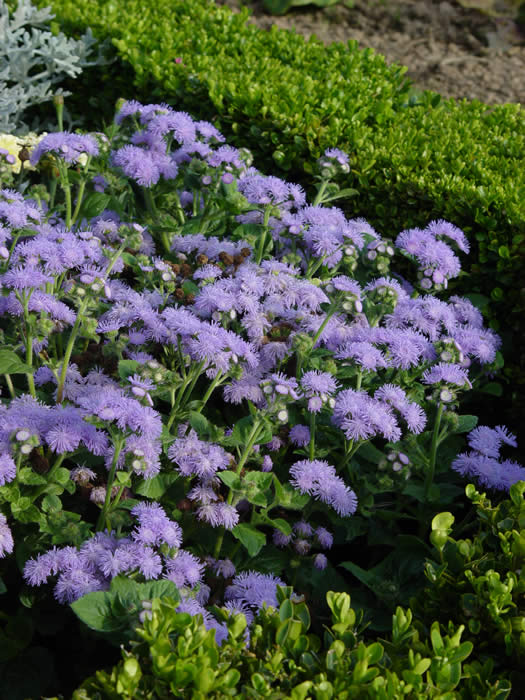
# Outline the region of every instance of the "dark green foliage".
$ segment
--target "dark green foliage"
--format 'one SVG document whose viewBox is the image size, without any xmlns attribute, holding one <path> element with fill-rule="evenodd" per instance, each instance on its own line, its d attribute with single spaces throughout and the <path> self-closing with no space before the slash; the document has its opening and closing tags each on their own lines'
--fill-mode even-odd
<svg viewBox="0 0 525 700">
<path fill-rule="evenodd" d="M 487 106 L 478 102 L 443 100 L 435 93 L 412 94 L 402 66 L 390 66 L 370 49 L 359 50 L 356 41 L 325 46 L 318 40 L 275 29 L 267 33 L 247 24 L 248 11 L 235 12 L 203 0 L 165 0 L 153 4 L 142 0 L 128 0 L 124 14 L 119 3 L 106 0 L 54 0 L 53 7 L 63 28 L 78 33 L 89 25 L 99 38 L 111 38 L 121 60 L 99 76 L 100 110 L 130 90 L 133 77 L 133 98 L 168 101 L 178 108 L 215 122 L 232 143 L 253 149 L 258 169 L 275 171 L 276 164 L 287 177 L 312 189 L 311 164 L 327 147 L 339 147 L 350 153 L 352 169 L 346 185 L 359 188 L 360 196 L 340 203 L 352 215 L 365 216 L 383 235 L 394 236 L 403 228 L 425 224 L 432 218 L 446 218 L 465 230 L 473 246 L 467 275 L 452 287 L 458 293 L 482 293 L 489 300 L 484 309 L 495 329 L 503 332 L 506 341 L 507 375 L 511 380 L 501 405 L 520 401 L 520 389 L 525 383 L 525 363 L 519 353 L 525 334 L 520 318 L 525 306 L 522 247 L 525 240 L 524 193 L 525 120 L 520 105 Z M 85 108 L 98 114 L 96 91 Z M 505 421 L 513 424 L 510 409 Z"/>
<path fill-rule="evenodd" d="M 451 536 L 454 519 L 450 513 L 442 513 L 434 518 L 430 539 L 434 547 L 434 557 L 426 562 L 425 569 L 428 585 L 411 603 L 418 617 L 427 620 L 437 619 L 444 623 L 450 620 L 466 626 L 465 636 L 474 643 L 477 656 L 481 659 L 493 659 L 500 667 L 497 673 L 516 671 L 523 663 L 525 656 L 525 502 L 525 482 L 519 482 L 510 488 L 510 498 L 494 506 L 486 495 L 478 493 L 472 484 L 465 491 L 475 507 L 470 516 L 476 516 L 472 524 L 469 519 L 458 527 L 458 534 Z M 464 533 L 470 534 L 464 539 L 458 536 Z"/>
<path fill-rule="evenodd" d="M 123 650 L 123 660 L 110 672 L 100 671 L 86 681 L 73 695 L 74 700 L 179 698 L 226 698 L 231 697 L 303 700 L 314 698 L 318 700 L 361 698 L 384 700 L 395 698 L 499 698 L 503 700 L 508 696 L 508 683 L 491 678 L 489 666 L 462 663 L 472 654 L 473 643 L 460 641 L 464 628 L 449 624 L 445 629 L 433 622 L 429 633 L 421 636 L 412 620 L 411 611 L 398 607 L 392 618 L 392 632 L 388 640 L 364 641 L 349 596 L 343 593 L 328 593 L 327 601 L 331 611 L 331 626 L 326 627 L 322 638 L 310 632 L 311 622 L 308 607 L 287 588 L 279 590 L 279 611 L 272 608 L 262 610 L 250 632 L 250 645 L 246 647 L 246 621 L 242 614 L 228 620 L 229 638 L 219 647 L 215 641 L 213 630 L 207 631 L 199 618 L 176 612 L 175 602 L 167 598 L 152 601 L 151 614 L 136 631 L 139 641 L 133 641 L 130 650 Z"/>
</svg>

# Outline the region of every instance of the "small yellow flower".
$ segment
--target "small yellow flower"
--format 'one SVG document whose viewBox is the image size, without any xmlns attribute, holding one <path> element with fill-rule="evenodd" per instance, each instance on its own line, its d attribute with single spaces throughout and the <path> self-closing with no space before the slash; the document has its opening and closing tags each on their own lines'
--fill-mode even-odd
<svg viewBox="0 0 525 700">
<path fill-rule="evenodd" d="M 0 133 L 0 149 L 8 150 L 8 155 L 12 156 L 15 160 L 11 163 L 4 157 L 0 159 L 0 172 L 12 172 L 16 174 L 20 173 L 21 169 L 28 170 L 36 170 L 30 165 L 29 158 L 25 160 L 21 160 L 19 156 L 25 148 L 29 157 L 35 147 L 46 134 L 46 132 L 39 134 L 32 132 L 23 137 L 8 134 Z"/>
</svg>

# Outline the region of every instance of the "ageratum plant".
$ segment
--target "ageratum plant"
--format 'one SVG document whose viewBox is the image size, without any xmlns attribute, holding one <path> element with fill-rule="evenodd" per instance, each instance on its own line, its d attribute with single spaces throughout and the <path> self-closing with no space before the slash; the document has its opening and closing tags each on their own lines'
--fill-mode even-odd
<svg viewBox="0 0 525 700">
<path fill-rule="evenodd" d="M 331 202 L 344 195 L 335 183 L 348 169 L 348 156 L 334 148 L 318 162 L 318 192 L 310 205 L 301 187 L 257 171 L 248 152 L 229 147 L 214 126 L 160 104 L 123 102 L 108 134 L 51 133 L 32 150 L 30 161 L 47 177 L 48 189 L 33 188 L 26 197 L 11 188 L 0 191 L 0 272 L 3 345 L 0 361 L 4 387 L 0 426 L 1 550 L 8 579 L 15 581 L 13 551 L 23 569 L 25 606 L 37 605 L 49 585 L 57 602 L 71 605 L 83 621 L 98 630 L 101 610 L 141 613 L 134 596 L 121 598 L 111 582 L 126 580 L 132 586 L 165 579 L 175 584 L 181 599 L 177 610 L 201 617 L 219 642 L 227 638 L 227 625 L 210 611 L 209 604 L 250 617 L 265 606 L 276 606 L 276 587 L 287 583 L 314 596 L 328 583 L 346 585 L 332 567 L 342 562 L 335 546 L 345 544 L 346 569 L 373 590 L 380 603 L 391 605 L 400 582 L 384 573 L 408 541 L 413 550 L 397 576 L 410 576 L 419 568 L 418 537 L 445 503 L 461 511 L 461 477 L 449 465 L 461 448 L 456 434 L 475 428 L 476 418 L 458 415 L 461 398 L 495 363 L 500 339 L 483 325 L 481 314 L 466 298 L 437 298 L 461 269 L 457 251 L 468 252 L 469 244 L 461 230 L 446 221 L 431 221 L 426 228 L 403 231 L 392 246 L 364 220 L 348 220 Z M 525 476 L 523 466 L 492 460 L 493 485 L 504 489 Z M 396 255 L 417 266 L 412 284 L 393 271 Z M 498 440 L 513 441 L 501 426 Z M 348 544 L 359 535 L 368 547 Z"/>
</svg>

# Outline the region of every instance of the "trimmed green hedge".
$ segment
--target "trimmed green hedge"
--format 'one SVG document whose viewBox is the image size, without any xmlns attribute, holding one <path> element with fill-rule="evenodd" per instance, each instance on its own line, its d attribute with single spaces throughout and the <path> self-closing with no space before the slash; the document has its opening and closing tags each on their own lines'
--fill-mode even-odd
<svg viewBox="0 0 525 700">
<path fill-rule="evenodd" d="M 488 296 L 485 310 L 493 327 L 507 336 L 507 373 L 512 379 L 516 401 L 520 384 L 525 385 L 525 362 L 520 370 L 519 346 L 525 341 L 525 327 L 520 318 L 525 308 L 524 262 L 525 222 L 525 113 L 519 105 L 488 106 L 478 102 L 443 100 L 431 91 L 412 96 L 403 66 L 390 66 L 370 49 L 360 50 L 355 41 L 324 46 L 319 40 L 276 29 L 266 32 L 247 24 L 248 10 L 236 13 L 205 0 L 126 0 L 125 7 L 114 0 L 52 0 L 53 8 L 63 28 L 75 32 L 90 26 L 97 37 L 111 38 L 124 65 L 134 68 L 134 97 L 163 100 L 203 118 L 212 119 L 233 144 L 250 147 L 261 170 L 276 172 L 276 164 L 288 179 L 312 187 L 311 164 L 327 147 L 339 147 L 351 154 L 352 170 L 347 185 L 358 189 L 361 195 L 346 202 L 347 214 L 364 216 L 384 235 L 395 235 L 404 228 L 424 224 L 433 218 L 447 218 L 466 232 L 474 248 L 464 268 L 470 274 L 458 282 L 454 291 Z M 106 81 L 104 96 L 106 103 L 114 86 L 113 98 L 122 92 L 123 79 L 109 86 Z"/>
</svg>

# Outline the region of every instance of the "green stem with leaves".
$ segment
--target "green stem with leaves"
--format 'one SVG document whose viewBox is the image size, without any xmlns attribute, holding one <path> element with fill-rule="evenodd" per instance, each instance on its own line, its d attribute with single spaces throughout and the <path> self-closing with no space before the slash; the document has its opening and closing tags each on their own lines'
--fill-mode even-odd
<svg viewBox="0 0 525 700">
<path fill-rule="evenodd" d="M 247 442 L 236 468 L 236 474 L 239 476 L 260 434 L 260 431 L 263 426 L 262 421 L 255 420 L 249 435 Z M 220 553 L 224 538 L 225 533 L 225 529 L 223 528 L 217 539 L 213 555 L 215 559 L 219 558 Z M 233 501 L 233 491 L 230 489 L 227 500 L 227 504 L 231 505 Z"/>
<path fill-rule="evenodd" d="M 312 340 L 311 349 L 298 357 L 296 374 L 296 378 L 300 380 L 302 368 L 316 344 L 329 321 L 339 308 L 339 299 L 335 299 L 332 303 L 328 310 L 326 315 L 318 330 Z"/>
</svg>

